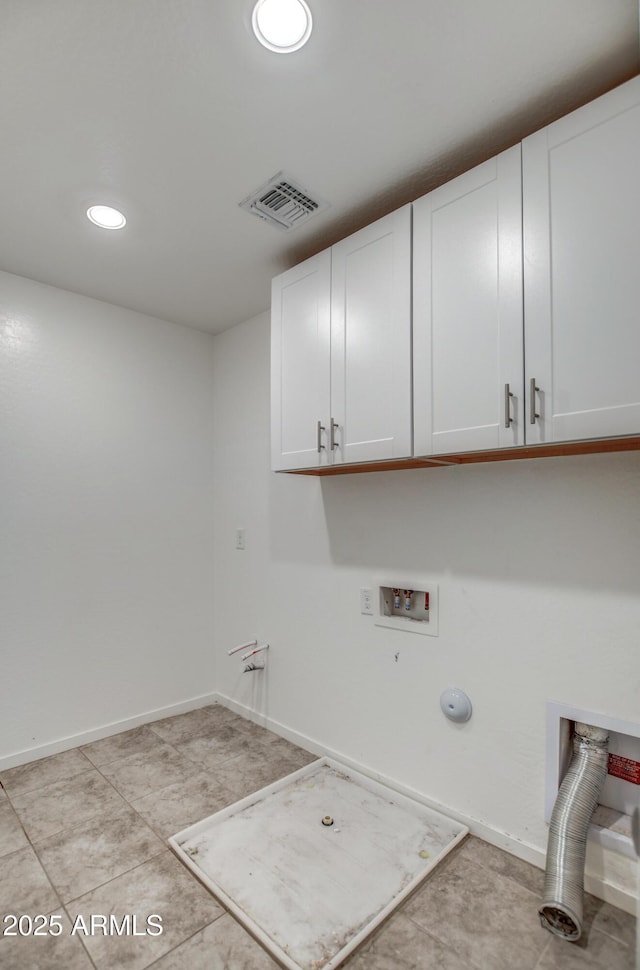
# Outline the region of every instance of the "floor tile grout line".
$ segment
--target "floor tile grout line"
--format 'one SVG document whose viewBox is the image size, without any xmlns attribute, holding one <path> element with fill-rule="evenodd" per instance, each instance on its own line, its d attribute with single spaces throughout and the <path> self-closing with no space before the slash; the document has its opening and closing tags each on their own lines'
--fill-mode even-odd
<svg viewBox="0 0 640 970">
<path fill-rule="evenodd" d="M 73 928 L 73 923 L 64 903 L 59 900 L 59 905 L 54 909 L 42 915 L 44 915 L 48 917 L 62 915 L 63 912 L 70 924 L 71 928 Z M 91 965 L 95 970 L 99 970 L 83 942 L 83 937 L 80 935 L 80 942 L 86 955 L 89 960 Z M 58 937 L 52 934 L 48 938 L 53 940 L 62 936 L 60 933 Z"/>
<path fill-rule="evenodd" d="M 92 761 L 86 749 L 119 736 L 119 734 L 127 734 L 148 729 L 155 735 L 156 739 L 159 744 L 173 749 L 174 752 L 182 757 L 189 757 L 177 749 L 176 744 L 181 744 L 185 741 L 189 741 L 196 737 L 201 736 L 206 737 L 199 731 L 195 729 L 193 734 L 181 739 L 180 741 L 169 741 L 158 732 L 154 727 L 155 721 L 149 721 L 148 723 L 140 725 L 134 728 L 111 735 L 78 747 L 78 748 L 94 768 L 105 768 L 110 765 L 129 757 L 147 754 L 147 751 L 135 751 L 130 754 L 120 754 L 116 757 L 99 765 Z M 198 711 L 207 709 L 206 708 L 196 708 Z M 180 717 L 184 715 L 176 715 L 176 717 Z M 161 718 L 158 720 L 165 720 L 165 718 Z M 193 712 L 185 712 L 188 714 Z"/>
<path fill-rule="evenodd" d="M 501 873 L 497 872 L 489 866 L 481 865 L 477 860 L 465 858 L 462 851 L 470 836 L 464 840 L 449 853 L 429 874 L 428 878 L 416 888 L 407 901 L 419 897 L 420 891 L 428 886 L 432 879 L 442 879 L 448 867 L 457 857 L 461 855 L 465 864 L 491 874 L 493 878 L 507 884 L 515 884 L 527 894 L 537 896 L 533 892 Z M 404 913 L 419 929 L 425 932 L 442 945 L 450 947 L 448 940 L 425 927 L 413 914 Z M 525 970 L 535 970 L 542 955 L 549 944 L 545 943 L 539 956 L 535 958 L 535 963 Z"/>
<path fill-rule="evenodd" d="M 469 965 L 470 970 L 486 970 L 486 968 L 477 964 L 469 957 L 466 954 L 452 946 L 450 942 L 438 936 L 433 932 L 425 928 L 422 924 L 418 922 L 409 914 L 404 914 L 414 925 L 415 927 L 428 936 L 438 944 L 448 950 L 453 952 Z M 535 963 L 526 968 L 519 968 L 519 970 L 537 970 L 541 960 L 549 945 L 549 941 L 546 941 L 541 952 L 535 959 Z"/>
<path fill-rule="evenodd" d="M 189 755 L 178 750 L 175 746 L 161 739 L 162 743 L 173 750 L 185 763 L 185 767 L 193 768 L 195 773 L 199 771 L 209 771 L 214 770 L 219 765 L 225 764 L 238 758 L 242 757 L 242 753 L 238 755 L 233 755 L 218 762 L 214 765 L 208 764 L 202 761 L 189 757 Z M 93 766 L 101 775 L 118 793 L 123 798 L 131 805 L 131 800 L 118 788 L 116 783 L 103 773 L 102 769 L 110 767 L 118 762 L 122 761 L 129 757 L 142 756 L 148 752 L 140 752 L 128 755 L 98 766 Z M 148 794 L 153 794 L 179 782 L 171 782 L 167 785 L 163 785 L 161 789 L 154 789 L 141 796 L 137 796 L 135 800 Z M 194 738 L 200 736 L 196 734 Z"/>
<path fill-rule="evenodd" d="M 149 823 L 133 804 L 132 801 L 120 793 L 122 797 L 130 808 L 143 823 L 162 841 L 165 848 L 167 847 L 166 842 L 167 842 L 166 838 Z M 160 789 L 156 792 L 150 792 L 149 794 L 157 795 L 164 789 Z M 169 785 L 164 787 L 170 787 Z"/>
<path fill-rule="evenodd" d="M 633 951 L 632 947 L 624 941 L 618 938 L 606 933 L 600 929 L 592 927 L 589 931 L 588 937 L 589 941 L 591 937 L 591 932 L 595 932 L 596 935 L 601 935 L 614 942 L 628 951 L 633 955 Z M 548 932 L 549 938 L 533 970 L 539 970 L 547 953 L 552 947 L 555 934 Z M 599 962 L 593 965 L 594 970 L 604 970 L 604 965 Z M 568 941 L 562 941 L 565 946 L 569 947 L 576 945 Z"/>
<path fill-rule="evenodd" d="M 12 803 L 16 798 L 20 798 L 27 795 L 32 795 L 41 790 L 66 781 L 72 781 L 76 778 L 88 773 L 95 768 L 86 758 L 88 767 L 68 777 L 60 778 L 54 781 L 47 782 L 46 784 L 36 786 L 35 788 L 22 791 L 15 792 L 11 794 L 9 789 L 3 788 L 7 797 Z M 78 750 L 76 749 L 67 749 L 70 750 Z M 57 757 L 54 755 L 51 757 Z"/>
<path fill-rule="evenodd" d="M 183 940 L 177 943 L 164 953 L 139 970 L 150 970 L 159 963 L 182 946 L 187 943 L 210 926 L 217 922 L 222 918 L 228 915 L 233 918 L 226 910 L 223 909 L 215 918 L 196 930 L 189 936 Z M 233 968 L 228 969 L 233 970 Z"/>
<path fill-rule="evenodd" d="M 41 762 L 46 762 L 75 751 L 78 752 L 87 763 L 87 768 L 78 771 L 69 776 L 69 780 L 89 770 L 94 766 L 81 749 L 81 746 L 75 746 L 45 757 L 25 762 L 24 764 L 16 765 L 12 768 L 4 769 L 0 774 L 0 786 L 5 793 L 7 797 L 11 797 L 10 791 L 2 780 L 1 776 L 9 773 L 18 768 L 26 768 L 32 765 L 36 765 Z M 48 782 L 45 784 L 38 784 L 33 788 L 29 788 L 25 790 L 14 792 L 14 797 L 29 794 L 56 782 Z M 64 778 L 57 780 L 67 780 Z"/>
<path fill-rule="evenodd" d="M 117 762 L 110 762 L 109 765 L 104 765 L 99 768 L 97 766 L 95 769 L 101 776 L 118 794 L 122 798 L 126 801 L 129 806 L 135 811 L 137 811 L 132 804 L 131 799 L 120 790 L 115 782 L 103 773 L 102 769 L 111 766 Z M 168 785 L 164 785 L 159 789 L 153 789 L 145 793 L 145 795 L 137 796 L 135 800 L 138 800 L 139 797 L 144 797 L 148 794 L 149 795 L 155 794 L 165 788 L 170 787 L 171 784 L 175 784 L 178 782 L 172 782 Z M 125 759 L 117 759 L 121 761 Z"/>
<path fill-rule="evenodd" d="M 485 865 L 479 862 L 475 863 L 487 871 L 501 877 L 538 900 L 538 906 L 541 899 L 541 894 L 535 890 L 531 889 L 518 880 L 504 873 L 498 872 L 490 866 Z"/>
<path fill-rule="evenodd" d="M 62 906 L 70 905 L 86 895 L 104 887 L 114 880 L 131 872 L 155 858 L 161 855 L 168 850 L 168 846 L 162 845 L 159 849 L 143 860 L 135 865 L 128 868 L 110 877 L 97 885 L 65 902 L 61 900 Z M 39 859 L 40 863 L 44 868 L 43 862 Z"/>
<path fill-rule="evenodd" d="M 469 861 L 486 871 L 516 886 L 521 890 L 527 893 L 539 901 L 540 901 L 540 893 L 532 889 L 525 885 L 517 879 L 505 873 L 499 871 L 475 858 Z M 498 850 L 504 852 L 499 846 L 492 846 Z M 461 849 L 467 840 L 460 844 Z M 538 867 L 534 866 L 537 870 Z"/>
<path fill-rule="evenodd" d="M 221 918 L 222 916 L 227 915 L 227 911 L 220 905 L 221 911 L 214 919 L 210 920 L 199 927 L 189 936 L 177 943 L 150 963 L 143 966 L 139 970 L 147 970 L 165 957 Z M 67 908 L 80 900 L 85 896 L 105 886 L 123 876 L 131 873 L 143 866 L 150 860 L 145 861 L 118 875 L 87 892 L 66 903 L 61 903 L 71 923 L 73 922 Z M 173 858 L 178 858 L 167 845 L 163 851 L 169 852 Z M 202 885 L 197 877 L 193 876 L 194 881 L 200 885 Z M 98 970 L 97 966 L 89 954 L 93 966 Z M 185 871 L 190 875 L 194 875 L 185 867 Z M 88 953 L 88 949 L 84 943 L 83 938 L 81 937 L 85 949 Z"/>
<path fill-rule="evenodd" d="M 91 964 L 96 970 L 98 970 L 97 964 L 95 962 L 85 942 L 85 937 L 81 934 L 79 937 L 81 945 Z M 67 904 L 62 903 L 62 907 L 73 929 L 73 924 L 74 922 L 71 918 L 71 916 L 67 908 Z"/>
<path fill-rule="evenodd" d="M 434 941 L 440 946 L 452 951 L 462 958 L 465 962 L 469 963 L 470 970 L 483 970 L 483 968 L 474 963 L 470 958 L 455 948 L 446 940 L 438 936 L 433 932 L 427 929 L 420 923 L 414 919 L 414 917 L 407 913 L 402 913 L 402 907 L 397 912 L 403 914 L 413 925 L 416 929 L 427 936 Z"/>
<path fill-rule="evenodd" d="M 152 822 L 145 817 L 132 802 L 128 802 L 130 807 L 147 827 L 161 840 L 167 848 L 169 844 L 169 836 L 165 835 L 163 831 Z M 220 784 L 219 786 L 225 794 L 237 800 L 233 792 L 226 787 Z M 156 792 L 148 793 L 155 796 L 159 795 L 166 789 L 161 789 Z M 227 804 L 234 804 L 230 800 Z M 165 787 L 168 788 L 173 786 L 171 785 Z"/>
<path fill-rule="evenodd" d="M 635 938 L 631 943 L 608 931 L 600 926 L 596 927 L 591 926 L 591 929 L 595 929 L 595 931 L 602 934 L 608 938 L 628 948 L 632 948 L 635 944 Z M 638 932 L 638 928 L 636 924 L 636 932 Z M 640 970 L 639 966 L 636 970 Z"/>
<path fill-rule="evenodd" d="M 17 821 L 29 845 L 33 848 L 33 844 L 19 815 L 8 795 L 7 797 L 7 802 Z M 0 854 L 0 859 L 28 846 L 23 845 L 18 849 L 14 849 L 7 853 Z"/>
<path fill-rule="evenodd" d="M 92 763 L 88 757 L 86 755 L 82 749 L 82 746 L 77 746 L 74 748 L 70 750 L 73 750 L 78 751 L 81 756 L 86 760 L 91 767 L 94 767 Z"/>
<path fill-rule="evenodd" d="M 448 942 L 440 938 L 420 924 L 410 915 L 402 912 L 402 906 L 396 911 L 399 915 L 401 914 L 412 923 L 415 928 L 430 939 L 435 942 L 438 946 L 446 948 L 448 951 L 453 953 L 469 966 L 469 970 L 484 970 L 465 954 L 453 946 Z"/>
<path fill-rule="evenodd" d="M 68 826 L 49 833 L 42 838 L 34 840 L 28 833 L 24 824 L 23 827 L 31 845 L 34 849 L 37 843 L 69 831 L 76 826 L 76 822 L 72 821 Z M 82 824 L 89 822 L 100 816 L 104 812 L 100 809 L 93 814 L 82 820 Z M 126 801 L 122 795 L 108 779 L 101 776 L 116 792 L 122 798 Z M 53 784 L 58 784 L 65 781 L 72 781 L 81 776 L 79 775 L 69 779 L 64 779 Z M 99 770 L 94 768 L 92 770 L 97 772 Z M 80 774 L 85 774 L 88 772 L 83 772 Z M 20 815 L 16 809 L 16 814 Z"/>
<path fill-rule="evenodd" d="M 540 893 L 526 886 L 516 878 L 505 873 L 499 871 L 477 858 L 469 859 L 469 861 L 485 870 L 505 879 L 534 896 L 540 898 Z M 495 849 L 508 855 L 506 851 L 497 846 L 487 843 Z M 532 863 L 527 864 L 534 867 L 537 871 L 544 872 L 544 870 L 540 869 Z M 460 846 L 461 850 L 468 840 L 468 836 Z M 470 837 L 475 838 L 475 836 Z"/>
<path fill-rule="evenodd" d="M 100 770 L 111 767 L 116 764 L 135 758 L 144 758 L 152 755 L 152 751 L 139 751 L 123 755 L 108 762 L 105 762 L 100 765 L 95 765 L 96 770 Z M 184 759 L 185 756 L 172 745 L 159 739 L 161 745 L 164 749 L 169 748 L 175 754 Z"/>
<path fill-rule="evenodd" d="M 550 949 L 552 945 L 551 933 L 549 934 L 549 938 L 546 942 L 534 966 L 533 970 L 537 970 L 541 967 L 542 961 L 545 956 Z"/>
<path fill-rule="evenodd" d="M 56 911 L 59 908 L 66 910 L 63 902 L 58 891 L 55 886 L 45 865 L 44 865 L 37 852 L 34 845 L 30 842 L 30 847 L 35 857 L 37 862 L 45 877 L 57 901 Z"/>
<path fill-rule="evenodd" d="M 99 885 L 67 901 L 64 905 L 67 906 L 78 903 L 78 901 L 100 889 L 101 889 L 118 879 L 130 874 L 148 863 L 152 859 L 148 859 L 140 862 L 125 871 L 106 880 Z M 175 854 L 171 850 L 169 846 L 164 846 L 162 850 L 150 858 L 155 859 L 164 854 L 168 854 L 175 858 Z"/>
<path fill-rule="evenodd" d="M 26 848 L 31 848 L 31 849 L 51 888 L 59 904 L 63 906 L 62 900 L 55 886 L 52 881 L 47 869 L 43 864 L 33 844 L 28 845 L 30 846 L 24 846 L 17 850 L 16 853 L 22 851 Z M 14 854 L 15 853 L 11 853 L 7 855 Z"/>
<path fill-rule="evenodd" d="M 149 722 L 148 726 L 156 735 L 159 739 L 169 744 L 182 743 L 200 735 L 204 736 L 197 730 L 176 742 L 175 740 L 171 741 L 167 741 L 159 731 L 153 726 L 159 722 L 157 721 L 168 720 L 165 718 L 161 718 L 154 722 Z M 216 728 L 233 726 L 233 720 L 230 721 L 223 719 L 221 723 L 215 725 Z M 205 705 L 205 707 L 196 709 L 198 711 L 204 710 L 209 706 L 216 706 L 214 705 Z M 195 712 L 186 712 L 185 715 L 176 715 L 176 717 L 187 716 L 190 714 Z"/>
<path fill-rule="evenodd" d="M 7 792 L 7 797 L 14 813 L 30 846 L 36 855 L 41 865 L 42 863 L 37 846 L 46 840 L 53 838 L 71 830 L 75 826 L 75 822 L 67 827 L 59 829 L 50 833 L 43 838 L 37 839 L 32 838 L 23 823 L 18 811 Z M 118 795 L 123 801 L 150 830 L 164 843 L 166 842 L 165 837 L 150 826 L 146 819 L 141 815 L 131 803 L 101 771 L 97 767 L 92 765 L 91 770 L 97 772 L 103 779 Z M 102 814 L 102 810 L 98 810 L 92 815 L 82 820 L 82 824 L 89 823 L 93 821 Z M 67 781 L 71 781 L 83 774 L 89 772 L 82 772 L 68 779 L 60 779 L 61 782 Z M 59 782 L 54 782 L 51 784 L 58 784 Z M 8 855 L 13 853 L 6 853 L 3 855 Z M 21 851 L 19 849 L 12 851 Z"/>
<path fill-rule="evenodd" d="M 107 766 L 128 756 L 120 754 L 112 760 L 103 763 L 99 765 L 92 761 L 89 755 L 85 749 L 90 748 L 94 745 L 100 744 L 103 741 L 108 741 L 120 736 L 115 734 L 81 746 L 82 753 L 96 769 Z M 142 730 L 146 728 L 150 728 L 151 724 L 145 724 L 121 733 L 122 734 L 127 734 Z M 142 751 L 134 753 L 143 754 L 147 752 Z M 157 734 L 156 737 L 160 742 L 162 740 Z"/>
<path fill-rule="evenodd" d="M 167 836 L 143 815 L 129 799 L 125 799 L 126 803 L 136 815 L 156 836 L 162 843 L 164 848 L 170 848 Z M 158 796 L 167 788 L 171 787 L 171 784 L 162 789 L 147 793 L 150 795 Z M 140 797 L 147 797 L 146 795 Z"/>
</svg>

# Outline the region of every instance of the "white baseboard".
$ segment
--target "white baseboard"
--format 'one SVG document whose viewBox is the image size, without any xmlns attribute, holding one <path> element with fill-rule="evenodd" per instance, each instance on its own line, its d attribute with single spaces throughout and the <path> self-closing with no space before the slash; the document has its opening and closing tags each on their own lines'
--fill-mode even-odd
<svg viewBox="0 0 640 970">
<path fill-rule="evenodd" d="M 210 693 L 115 722 L 12 754 L 0 757 L 0 771 L 28 763 L 86 744 L 120 733 L 150 722 L 190 711 L 216 702 L 218 695 Z"/>
<path fill-rule="evenodd" d="M 466 815 L 386 776 L 334 749 L 329 748 L 273 719 L 258 713 L 223 694 L 217 693 L 213 697 L 222 705 L 319 756 L 326 756 L 340 762 L 353 769 L 467 826 L 473 835 L 543 870 L 546 863 L 546 849 L 522 842 L 482 821 Z M 585 887 L 588 892 L 632 915 L 636 914 L 637 901 L 635 895 L 622 888 L 585 873 Z"/>
</svg>

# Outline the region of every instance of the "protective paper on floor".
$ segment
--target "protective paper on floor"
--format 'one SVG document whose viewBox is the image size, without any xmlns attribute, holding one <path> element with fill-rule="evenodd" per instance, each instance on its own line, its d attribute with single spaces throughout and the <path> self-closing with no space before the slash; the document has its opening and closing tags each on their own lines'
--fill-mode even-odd
<svg viewBox="0 0 640 970">
<path fill-rule="evenodd" d="M 322 759 L 188 828 L 168 841 L 181 859 L 264 946 L 290 970 L 333 970 L 424 878 L 467 833 L 468 828 L 329 759 Z"/>
</svg>

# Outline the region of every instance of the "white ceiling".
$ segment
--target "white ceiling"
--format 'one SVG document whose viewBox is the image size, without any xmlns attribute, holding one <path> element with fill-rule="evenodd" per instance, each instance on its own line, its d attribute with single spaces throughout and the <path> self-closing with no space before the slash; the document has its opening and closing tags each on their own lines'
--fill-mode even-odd
<svg viewBox="0 0 640 970">
<path fill-rule="evenodd" d="M 0 269 L 215 333 L 252 316 L 269 306 L 271 276 L 491 155 L 639 72 L 638 0 L 310 0 L 315 29 L 307 46 L 295 54 L 274 55 L 259 45 L 249 30 L 253 0 L 0 0 Z M 238 208 L 238 202 L 282 168 L 331 206 L 298 229 L 285 234 Z M 116 205 L 127 213 L 128 227 L 119 233 L 96 230 L 83 215 L 93 201 Z"/>
</svg>

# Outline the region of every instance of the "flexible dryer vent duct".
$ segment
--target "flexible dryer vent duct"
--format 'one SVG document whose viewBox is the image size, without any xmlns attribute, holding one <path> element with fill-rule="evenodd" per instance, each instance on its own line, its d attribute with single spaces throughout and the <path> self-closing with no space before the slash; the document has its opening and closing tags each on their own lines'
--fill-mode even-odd
<svg viewBox="0 0 640 970">
<path fill-rule="evenodd" d="M 543 902 L 539 911 L 542 925 L 562 938 L 573 941 L 579 939 L 582 931 L 584 867 L 588 829 L 607 774 L 608 748 L 608 736 L 605 730 L 577 722 L 573 744 L 573 758 L 560 787 L 551 818 L 546 861 Z"/>
</svg>

